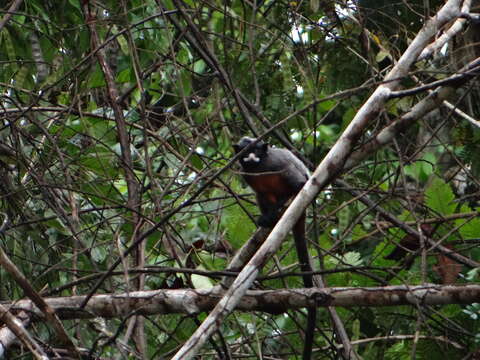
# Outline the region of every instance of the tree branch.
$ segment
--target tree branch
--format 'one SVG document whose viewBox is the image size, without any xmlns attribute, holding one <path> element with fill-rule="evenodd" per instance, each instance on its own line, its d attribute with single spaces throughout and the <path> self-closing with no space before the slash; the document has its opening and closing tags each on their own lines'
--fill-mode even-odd
<svg viewBox="0 0 480 360">
<path fill-rule="evenodd" d="M 309 306 L 325 307 L 330 306 L 354 308 L 364 306 L 377 306 L 469 304 L 477 302 L 480 297 L 480 285 L 468 285 L 456 286 L 428 284 L 419 286 L 409 285 L 378 287 L 342 287 L 320 288 L 305 288 L 270 290 L 255 290 L 249 291 L 239 300 L 236 310 L 243 311 L 259 311 L 275 314 L 279 314 L 294 309 L 299 309 Z M 104 294 L 94 295 L 83 309 L 81 305 L 86 296 L 76 296 L 49 298 L 44 299 L 49 306 L 54 309 L 60 319 L 73 319 L 102 317 L 107 318 L 122 318 L 133 313 L 146 316 L 150 315 L 169 314 L 177 313 L 190 315 L 211 310 L 226 292 L 217 287 L 206 289 L 165 289 L 149 291 L 139 291 L 120 294 Z M 35 318 L 45 319 L 45 313 L 38 309 L 31 300 L 22 300 L 11 303 L 3 303 L 3 307 L 8 307 L 11 312 L 20 311 L 34 312 Z"/>
</svg>

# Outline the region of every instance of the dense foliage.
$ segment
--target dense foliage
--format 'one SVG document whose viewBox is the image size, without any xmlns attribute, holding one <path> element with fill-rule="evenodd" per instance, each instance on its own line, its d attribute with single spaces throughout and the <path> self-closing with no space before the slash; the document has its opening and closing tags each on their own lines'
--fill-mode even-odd
<svg viewBox="0 0 480 360">
<path fill-rule="evenodd" d="M 232 0 L 228 1 L 136 0 L 127 1 L 25 0 L 2 4 L 0 31 L 0 210 L 4 226 L 0 236 L 0 246 L 42 296 L 65 296 L 169 288 L 200 288 L 214 286 L 220 277 L 182 273 L 180 269 L 219 271 L 226 267 L 231 256 L 256 230 L 254 197 L 230 162 L 233 144 L 243 135 L 264 136 L 270 143 L 297 151 L 313 171 L 425 22 L 442 5 L 442 1 L 320 1 Z M 444 105 L 399 133 L 391 144 L 342 174 L 348 186 L 336 183 L 321 192 L 308 211 L 307 223 L 310 252 L 317 270 L 334 270 L 323 276 L 328 285 L 357 287 L 431 283 L 464 283 L 478 280 L 476 269 L 448 258 L 423 240 L 411 239 L 352 194 L 352 189 L 366 195 L 389 213 L 448 248 L 476 261 L 480 260 L 478 207 L 480 133 L 474 119 L 480 118 L 478 83 L 473 79 L 450 101 L 472 121 Z M 472 355 L 478 345 L 480 305 L 417 306 L 336 309 L 358 354 L 365 359 L 462 359 Z M 130 318 L 62 321 L 67 332 L 86 357 L 169 358 L 189 338 L 206 314 L 139 317 Z M 301 352 L 306 310 L 277 314 L 233 312 L 199 355 L 205 357 L 295 359 Z M 409 77 L 401 80 L 403 90 L 447 77 L 478 56 L 478 25 L 473 24 L 430 58 L 417 63 Z M 357 148 L 427 95 L 427 90 L 390 100 L 358 141 Z M 327 309 L 320 308 L 314 345 L 315 359 L 339 358 L 341 353 Z M 299 269 L 291 240 L 264 267 L 263 275 L 288 274 Z M 26 296 L 8 272 L 0 267 L 0 301 L 14 301 Z M 49 352 L 59 345 L 48 323 L 35 322 L 28 329 Z M 260 280 L 255 286 L 262 289 L 303 287 L 300 276 L 286 276 Z M 121 264 L 101 282 L 97 281 L 117 260 Z M 8 351 L 12 359 L 26 350 L 13 345 Z"/>
</svg>

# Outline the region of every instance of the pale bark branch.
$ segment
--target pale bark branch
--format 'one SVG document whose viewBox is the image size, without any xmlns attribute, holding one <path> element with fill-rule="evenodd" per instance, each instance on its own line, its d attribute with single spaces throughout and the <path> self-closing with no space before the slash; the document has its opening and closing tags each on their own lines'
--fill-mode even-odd
<svg viewBox="0 0 480 360">
<path fill-rule="evenodd" d="M 449 102 L 445 100 L 443 103 L 443 105 L 456 114 L 467 121 L 471 124 L 479 128 L 480 128 L 480 121 L 474 118 L 468 114 L 464 112 L 454 105 Z"/>
<path fill-rule="evenodd" d="M 455 36 L 461 32 L 466 26 L 468 22 L 466 18 L 463 17 L 456 20 L 440 37 L 430 44 L 423 50 L 419 56 L 418 60 L 420 61 L 430 57 L 433 54 L 438 51 L 449 41 Z M 471 0 L 464 0 L 461 10 L 462 14 L 467 14 L 470 10 L 471 4 Z"/>
<path fill-rule="evenodd" d="M 368 156 L 380 148 L 389 143 L 395 138 L 399 131 L 405 129 L 413 123 L 441 105 L 443 101 L 447 99 L 453 94 L 455 90 L 476 75 L 477 77 L 478 69 L 476 73 L 471 73 L 458 79 L 458 83 L 455 84 L 456 87 L 450 86 L 441 87 L 437 88 L 416 104 L 409 111 L 377 133 L 376 135 L 360 148 L 350 155 L 344 166 L 344 170 L 351 169 Z M 480 57 L 469 63 L 464 69 L 465 71 L 473 69 L 477 69 L 480 64 Z"/>
<path fill-rule="evenodd" d="M 15 0 L 7 11 L 2 19 L 0 19 L 0 31 L 2 30 L 8 21 L 12 18 L 13 14 L 20 6 L 23 2 L 23 0 Z"/>
<path fill-rule="evenodd" d="M 480 300 L 480 285 L 468 285 L 454 286 L 429 284 L 419 286 L 411 285 L 376 287 L 342 287 L 320 288 L 305 288 L 270 290 L 250 290 L 242 297 L 234 309 L 240 311 L 261 311 L 274 314 L 279 314 L 294 309 L 299 309 L 309 306 L 325 307 L 329 306 L 353 308 L 362 306 L 435 305 L 458 304 L 471 304 Z M 79 296 L 44 298 L 45 302 L 56 312 L 61 319 L 73 319 L 102 317 L 107 318 L 123 318 L 133 313 L 146 316 L 178 313 L 191 315 L 211 310 L 226 292 L 219 287 L 207 289 L 165 289 L 149 291 L 140 291 L 118 294 L 104 294 L 94 295 L 83 309 L 81 306 L 85 296 Z M 32 319 L 45 319 L 45 313 L 38 309 L 31 300 L 24 299 L 13 303 L 3 303 L 3 307 L 8 307 L 11 312 L 21 311 L 30 312 L 35 315 Z"/>
<path fill-rule="evenodd" d="M 376 337 L 363 339 L 352 341 L 352 345 L 359 345 L 373 342 L 388 341 L 390 342 L 395 341 L 413 340 L 418 339 L 425 339 L 443 342 L 453 346 L 458 349 L 465 349 L 465 346 L 457 342 L 452 341 L 444 336 L 433 336 L 419 335 L 421 336 L 413 335 L 390 335 L 392 336 Z M 319 350 L 325 351 L 329 349 L 325 347 Z M 341 344 L 337 346 L 341 349 Z"/>
<path fill-rule="evenodd" d="M 25 277 L 8 257 L 1 247 L 0 250 L 0 266 L 13 277 L 17 283 L 23 290 L 26 296 L 28 296 L 37 306 L 48 320 L 48 323 L 52 326 L 61 342 L 66 346 L 71 353 L 71 355 L 79 359 L 81 358 L 80 354 L 77 349 L 72 340 L 71 340 L 55 312 L 34 289 Z"/>
<path fill-rule="evenodd" d="M 6 339 L 0 338 L 0 355 L 4 353 L 5 349 L 8 347 L 8 340 L 13 340 L 11 333 L 15 334 L 22 344 L 29 349 L 35 359 L 45 360 L 49 358 L 48 357 L 39 344 L 35 340 L 28 332 L 23 325 L 22 321 L 13 316 L 9 309 L 5 306 L 0 304 L 0 322 L 5 324 L 10 331 L 1 331 L 0 335 L 5 335 Z"/>
</svg>

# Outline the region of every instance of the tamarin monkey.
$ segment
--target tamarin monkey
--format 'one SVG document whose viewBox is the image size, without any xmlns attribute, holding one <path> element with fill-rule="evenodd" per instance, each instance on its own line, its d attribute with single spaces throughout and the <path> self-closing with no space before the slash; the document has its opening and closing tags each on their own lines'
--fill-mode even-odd
<svg viewBox="0 0 480 360">
<path fill-rule="evenodd" d="M 249 148 L 240 159 L 240 163 L 243 169 L 243 175 L 246 181 L 256 194 L 258 206 L 260 207 L 261 215 L 257 222 L 259 226 L 266 227 L 270 227 L 274 226 L 278 219 L 280 211 L 288 200 L 299 192 L 309 178 L 309 172 L 305 165 L 289 150 L 271 147 L 266 143 L 260 140 L 252 146 L 256 139 L 248 137 L 243 137 L 238 143 L 233 146 L 236 154 L 247 147 Z"/>
<path fill-rule="evenodd" d="M 285 203 L 299 192 L 307 181 L 310 173 L 307 168 L 293 153 L 286 149 L 276 148 L 271 147 L 263 141 L 248 137 L 243 137 L 238 143 L 233 146 L 236 153 L 248 148 L 239 159 L 243 172 L 243 177 L 251 188 L 255 191 L 258 205 L 261 211 L 261 215 L 257 221 L 258 225 L 262 227 L 273 227 L 278 220 Z M 305 214 L 304 212 L 293 228 L 293 233 L 300 266 L 302 272 L 313 272 L 308 252 L 305 234 Z M 309 307 L 307 327 L 303 359 L 310 359 L 313 342 L 313 335 L 315 327 L 316 307 Z M 304 287 L 313 287 L 312 275 L 303 275 Z"/>
</svg>

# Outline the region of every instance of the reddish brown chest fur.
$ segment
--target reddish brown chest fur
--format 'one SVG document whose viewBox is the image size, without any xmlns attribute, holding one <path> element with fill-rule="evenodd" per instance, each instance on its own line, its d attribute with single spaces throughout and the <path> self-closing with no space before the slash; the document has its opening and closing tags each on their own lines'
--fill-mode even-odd
<svg viewBox="0 0 480 360">
<path fill-rule="evenodd" d="M 277 203 L 280 198 L 290 197 L 294 195 L 294 189 L 287 183 L 283 177 L 277 174 L 268 174 L 270 175 L 246 176 L 245 178 L 250 187 L 257 193 L 262 195 L 267 198 L 269 202 L 273 203 Z"/>
</svg>

